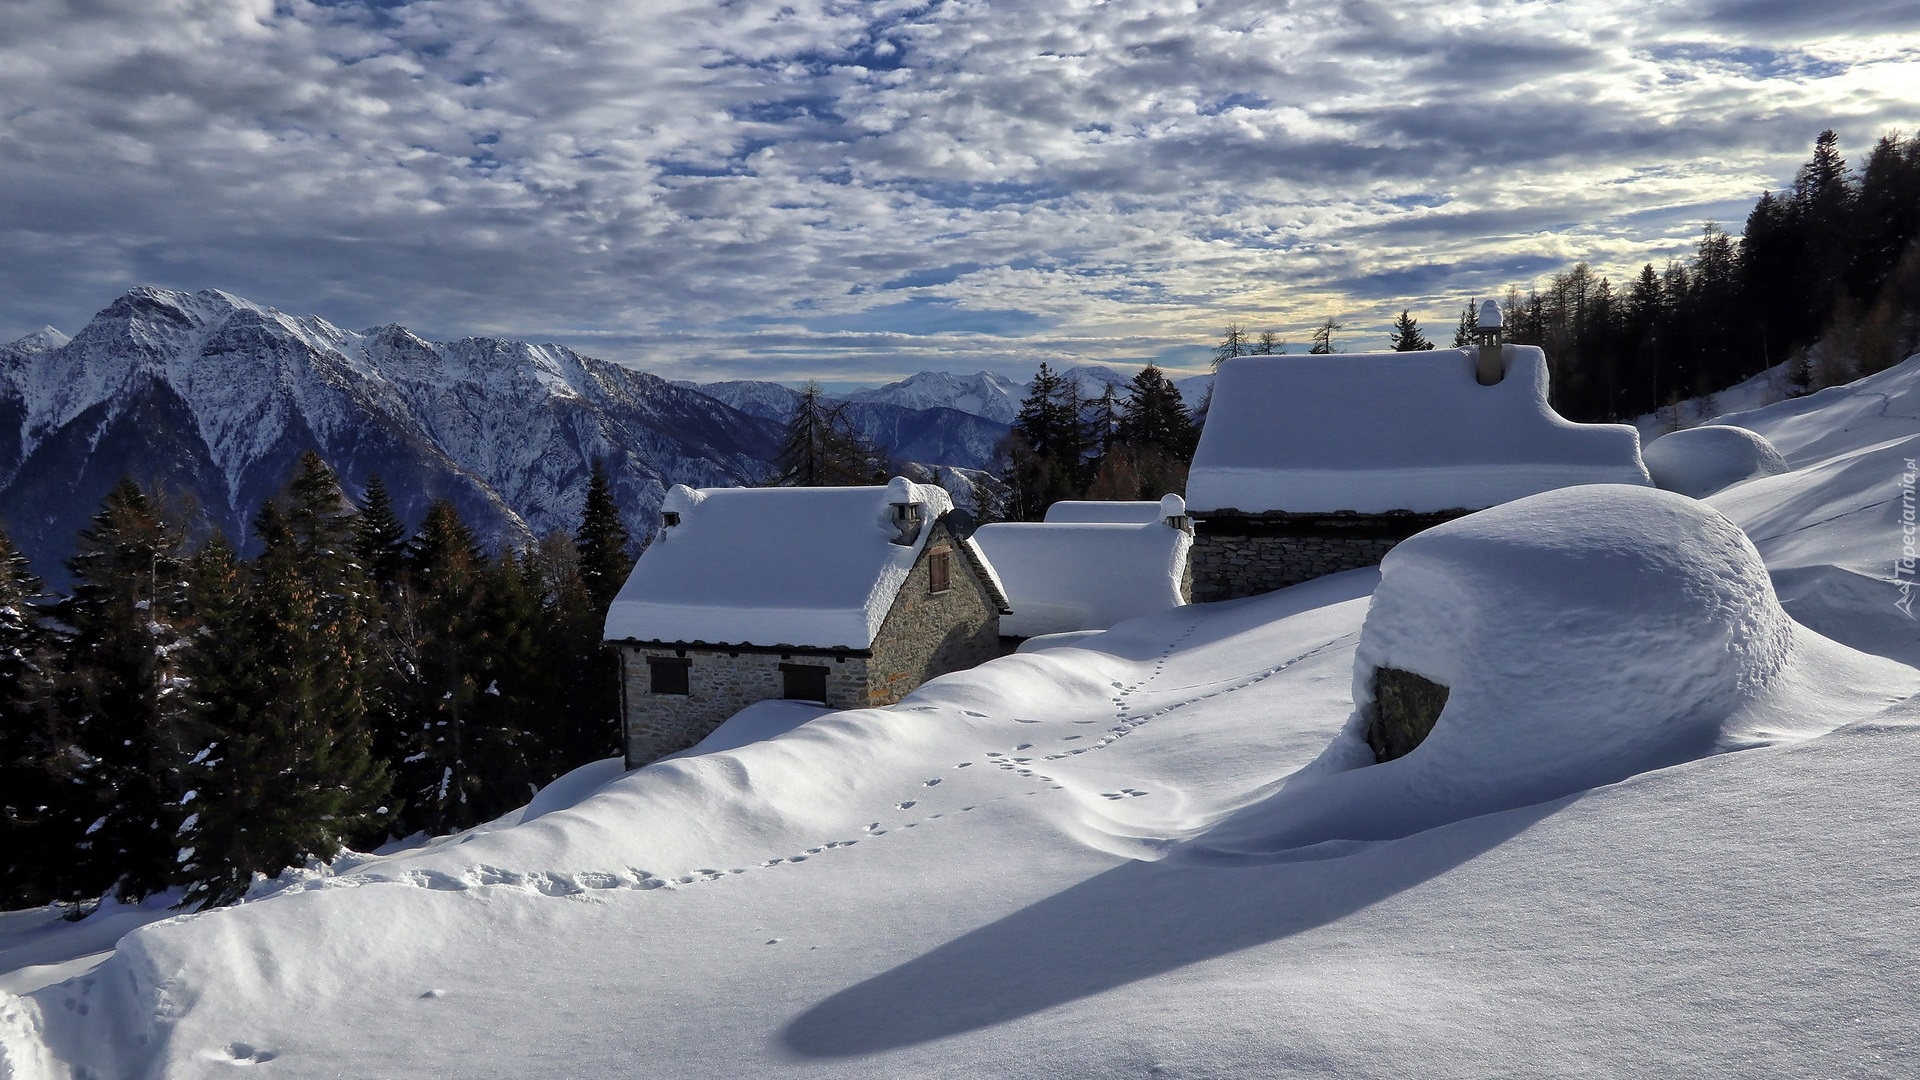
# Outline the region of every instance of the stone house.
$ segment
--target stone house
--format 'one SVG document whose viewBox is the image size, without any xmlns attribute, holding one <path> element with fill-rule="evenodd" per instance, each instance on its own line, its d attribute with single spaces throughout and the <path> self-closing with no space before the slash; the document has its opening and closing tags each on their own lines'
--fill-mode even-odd
<svg viewBox="0 0 1920 1080">
<path fill-rule="evenodd" d="M 786 698 L 851 709 L 892 704 L 933 676 L 973 666 L 1001 654 L 999 618 L 1010 611 L 1003 589 L 971 536 L 971 524 L 942 489 L 896 477 L 885 487 L 831 488 L 671 489 L 662 507 L 660 528 L 609 609 L 604 635 L 621 657 L 624 755 L 629 769 L 693 745 L 740 709 L 759 701 Z"/>
<path fill-rule="evenodd" d="M 1576 424 L 1561 417 L 1548 405 L 1548 368 L 1541 348 L 1499 344 L 1490 331 L 1479 348 L 1363 354 L 1249 356 L 1228 360 L 1218 369 L 1210 411 L 1188 477 L 1187 504 L 1195 529 L 1192 553 L 1193 600 L 1214 601 L 1252 595 L 1339 571 L 1377 564 L 1398 542 L 1433 525 L 1505 502 L 1555 488 L 1594 483 L 1650 484 L 1634 427 Z"/>
</svg>

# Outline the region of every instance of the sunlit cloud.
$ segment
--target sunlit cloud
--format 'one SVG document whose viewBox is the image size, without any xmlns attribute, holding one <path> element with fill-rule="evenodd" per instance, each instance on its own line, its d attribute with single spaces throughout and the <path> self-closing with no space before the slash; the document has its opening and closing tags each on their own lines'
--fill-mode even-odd
<svg viewBox="0 0 1920 1080">
<path fill-rule="evenodd" d="M 1754 0 L 1710 4 L 1408 0 L 1398 3 L 947 2 L 446 0 L 413 1 L 14 0 L 0 17 L 0 336 L 52 323 L 69 330 L 132 284 L 218 288 L 353 327 L 397 321 L 435 338 L 484 333 L 550 340 L 676 377 L 879 380 L 927 368 L 1024 374 L 1039 362 L 1198 362 L 1229 318 L 1300 341 L 1323 316 L 1340 318 L 1353 344 L 1378 344 L 1403 305 L 1442 331 L 1469 297 L 1531 282 L 1581 259 L 1616 277 L 1686 251 L 1708 219 L 1735 231 L 1758 190 L 1787 183 L 1818 130 L 1833 125 L 1856 159 L 1884 131 L 1918 123 L 1920 4 Z"/>
</svg>

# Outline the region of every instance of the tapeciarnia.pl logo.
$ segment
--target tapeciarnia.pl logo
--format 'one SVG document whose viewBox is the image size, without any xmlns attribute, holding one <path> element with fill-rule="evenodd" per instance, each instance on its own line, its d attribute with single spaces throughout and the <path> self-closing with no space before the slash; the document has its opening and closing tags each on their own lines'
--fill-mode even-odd
<svg viewBox="0 0 1920 1080">
<path fill-rule="evenodd" d="M 1916 618 L 1914 610 L 1916 562 L 1920 555 L 1917 551 L 1917 536 L 1920 532 L 1916 522 L 1916 480 L 1920 478 L 1920 459 L 1909 458 L 1904 460 L 1904 471 L 1901 475 L 1901 551 L 1894 567 L 1894 577 L 1900 594 L 1895 606 L 1911 619 Z"/>
</svg>

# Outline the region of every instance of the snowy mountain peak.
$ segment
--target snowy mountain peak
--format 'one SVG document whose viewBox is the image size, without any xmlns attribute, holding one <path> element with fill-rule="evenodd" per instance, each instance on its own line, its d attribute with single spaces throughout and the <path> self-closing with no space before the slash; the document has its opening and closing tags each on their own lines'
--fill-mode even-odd
<svg viewBox="0 0 1920 1080">
<path fill-rule="evenodd" d="M 44 326 L 39 330 L 24 336 L 10 343 L 8 347 L 20 353 L 37 353 L 59 348 L 68 343 L 72 338 L 51 326 Z"/>
<path fill-rule="evenodd" d="M 432 498 L 450 498 L 483 536 L 517 543 L 576 522 L 592 460 L 603 459 L 631 529 L 643 534 L 666 487 L 677 481 L 711 487 L 754 482 L 764 473 L 777 430 L 771 425 L 641 372 L 585 358 L 564 347 L 478 337 L 432 344 L 396 323 L 351 333 L 317 317 L 289 315 L 215 289 L 189 293 L 141 286 L 118 297 L 73 338 L 37 349 L 6 347 L 0 381 L 0 413 L 18 437 L 0 440 L 0 515 L 42 572 L 52 576 L 107 488 L 124 475 L 167 489 L 187 492 L 213 525 L 239 540 L 262 501 L 278 491 L 302 451 L 317 449 L 354 491 L 375 471 L 387 479 L 405 517 L 417 519 Z"/>
<path fill-rule="evenodd" d="M 1019 404 L 1026 392 L 1025 386 L 1007 377 L 986 372 L 964 375 L 941 372 L 922 372 L 900 381 L 876 388 L 851 392 L 843 396 L 848 401 L 888 404 L 917 409 L 943 407 L 969 413 L 1002 423 L 1010 423 L 1018 412 Z"/>
</svg>

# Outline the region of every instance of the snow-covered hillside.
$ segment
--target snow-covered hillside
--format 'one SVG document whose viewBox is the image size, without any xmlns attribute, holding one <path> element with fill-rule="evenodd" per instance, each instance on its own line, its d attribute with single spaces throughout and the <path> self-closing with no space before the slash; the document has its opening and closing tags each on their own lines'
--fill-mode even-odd
<svg viewBox="0 0 1920 1080">
<path fill-rule="evenodd" d="M 781 702 L 753 707 L 689 754 L 625 775 L 608 762 L 566 776 L 519 813 L 427 848 L 286 875 L 240 906 L 146 925 L 104 953 L 104 931 L 31 912 L 0 916 L 0 1069 L 13 1077 L 222 1076 L 251 1065 L 292 1076 L 1622 1076 L 1896 1076 L 1920 1073 L 1920 947 L 1912 933 L 1920 723 L 1914 625 L 1895 609 L 1905 461 L 1920 449 L 1920 358 L 1859 384 L 1732 419 L 1772 439 L 1795 470 L 1733 486 L 1704 503 L 1640 488 L 1568 489 L 1424 533 L 1388 563 L 1248 600 L 1176 609 L 935 680 L 894 708 L 829 714 Z M 1397 664 L 1455 688 L 1429 747 L 1372 767 L 1357 728 L 1373 667 Z M 1848 573 L 1861 583 L 1822 600 L 1795 594 L 1796 575 Z"/>
</svg>

